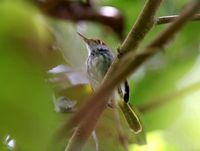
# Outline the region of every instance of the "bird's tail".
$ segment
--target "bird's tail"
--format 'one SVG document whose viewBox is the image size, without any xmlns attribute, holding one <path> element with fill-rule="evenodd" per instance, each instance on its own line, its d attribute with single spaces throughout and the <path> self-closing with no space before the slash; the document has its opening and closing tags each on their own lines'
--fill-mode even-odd
<svg viewBox="0 0 200 151">
<path fill-rule="evenodd" d="M 125 118 L 129 126 L 134 133 L 137 134 L 141 132 L 142 132 L 143 128 L 142 127 L 141 121 L 139 117 L 139 116 L 130 105 L 130 104 L 121 99 L 122 100 L 118 101 L 118 104 L 121 110 L 122 111 Z"/>
</svg>

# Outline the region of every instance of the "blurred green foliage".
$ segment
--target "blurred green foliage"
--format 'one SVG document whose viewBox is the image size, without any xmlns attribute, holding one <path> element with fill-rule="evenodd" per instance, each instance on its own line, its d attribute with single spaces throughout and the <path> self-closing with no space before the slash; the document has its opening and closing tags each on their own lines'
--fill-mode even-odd
<svg viewBox="0 0 200 151">
<path fill-rule="evenodd" d="M 53 109 L 52 99 L 53 93 L 45 81 L 44 76 L 45 76 L 41 69 L 41 65 L 37 64 L 35 59 L 39 60 L 41 58 L 35 58 L 30 54 L 34 54 L 38 49 L 47 47 L 48 35 L 43 23 L 42 23 L 36 19 L 38 12 L 32 5 L 24 2 L 0 2 L 0 8 L 0 50 L 0 69 L 1 67 L 0 76 L 0 118 L 1 122 L 0 131 L 0 138 L 2 143 L 6 137 L 9 136 L 16 141 L 16 150 L 28 151 L 45 151 L 53 133 L 53 128 L 55 125 L 56 118 Z M 7 149 L 3 149 L 6 145 L 5 143 L 4 146 L 0 145 L 0 150 L 9 150 Z"/>
<path fill-rule="evenodd" d="M 43 151 L 47 149 L 55 131 L 60 123 L 65 120 L 65 115 L 61 114 L 55 113 L 53 103 L 54 92 L 47 82 L 47 71 L 53 67 L 63 62 L 62 54 L 64 55 L 65 63 L 78 70 L 85 68 L 84 62 L 87 54 L 86 50 L 82 42 L 76 34 L 77 27 L 84 35 L 91 37 L 98 37 L 104 41 L 115 51 L 117 47 L 120 43 L 112 32 L 105 32 L 104 27 L 100 25 L 86 22 L 76 25 L 68 21 L 55 20 L 54 18 L 48 19 L 31 3 L 22 0 L 16 1 L 4 0 L 0 2 L 0 96 L 0 150 L 5 151 L 9 150 L 26 151 Z M 200 39 L 199 22 L 190 22 L 180 31 L 167 48 L 165 48 L 146 62 L 129 80 L 131 87 L 131 103 L 137 107 L 161 97 L 186 87 L 200 81 L 199 74 L 200 74 L 199 43 Z M 183 95 L 182 97 L 176 97 L 171 101 L 159 107 L 144 113 L 141 113 L 147 133 L 147 139 L 148 143 L 145 147 L 135 146 L 130 146 L 131 150 L 136 151 L 156 150 L 163 151 L 167 150 L 182 151 L 193 151 L 200 150 L 199 140 L 200 116 L 199 103 L 200 95 L 199 91 Z M 125 34 L 129 31 L 141 10 L 145 1 L 137 0 L 117 0 L 105 0 L 97 2 L 100 5 L 110 5 L 119 9 L 125 15 Z M 101 119 L 97 128 L 101 150 L 122 150 L 113 138 L 116 134 L 113 122 L 113 116 L 110 111 L 106 111 Z M 176 1 L 170 0 L 163 3 L 157 16 L 177 14 L 181 9 L 185 5 L 186 1 Z M 77 87 L 67 88 L 65 94 L 77 101 L 81 101 L 91 92 L 85 87 L 75 86 Z M 139 48 L 145 47 L 160 31 L 164 29 L 167 25 L 160 25 L 153 28 Z M 14 149 L 10 149 L 4 141 L 8 135 L 16 142 Z M 49 46 L 54 46 L 55 42 L 59 48 L 60 53 L 55 53 L 49 50 Z M 94 143 L 91 138 L 88 149 L 94 150 Z M 127 125 L 122 122 L 126 132 L 132 135 L 129 131 Z"/>
</svg>

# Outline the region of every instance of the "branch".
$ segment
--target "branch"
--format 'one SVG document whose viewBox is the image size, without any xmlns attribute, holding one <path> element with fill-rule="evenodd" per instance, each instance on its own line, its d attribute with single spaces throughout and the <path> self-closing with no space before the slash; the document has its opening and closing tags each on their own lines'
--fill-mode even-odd
<svg viewBox="0 0 200 151">
<path fill-rule="evenodd" d="M 76 23 L 82 21 L 90 21 L 99 23 L 104 25 L 112 29 L 117 35 L 120 40 L 124 37 L 123 33 L 124 29 L 124 17 L 122 13 L 114 7 L 115 11 L 116 12 L 112 15 L 110 14 L 106 14 L 105 11 L 102 11 L 106 8 L 105 7 L 95 8 L 93 4 L 93 0 L 87 0 L 87 2 L 79 1 L 58 0 L 48 0 L 44 1 L 38 0 L 33 0 L 38 6 L 43 13 L 49 16 L 61 19 L 68 20 L 69 20 Z"/>
<path fill-rule="evenodd" d="M 200 6 L 200 0 L 195 0 L 187 7 L 186 7 L 179 17 L 175 20 L 174 21 L 173 23 L 169 25 L 167 29 L 165 30 L 157 37 L 156 38 L 147 48 L 161 48 L 163 47 L 165 43 L 169 42 L 169 41 L 175 34 L 175 33 L 181 29 L 187 21 L 189 21 L 199 9 L 200 8 L 199 4 Z"/>
<path fill-rule="evenodd" d="M 170 93 L 162 97 L 152 100 L 149 101 L 145 104 L 139 106 L 138 108 L 140 112 L 145 113 L 153 109 L 158 108 L 158 107 L 167 103 L 174 100 L 175 99 L 181 97 L 183 97 L 191 93 L 192 92 L 196 91 L 200 89 L 200 82 L 198 82 L 189 86 L 187 86 L 187 87 L 172 93 Z"/>
<path fill-rule="evenodd" d="M 118 51 L 120 55 L 122 55 L 127 52 L 129 51 L 133 51 L 133 50 L 137 49 L 137 48 L 139 44 L 143 39 L 145 36 L 150 30 L 153 26 L 154 24 L 154 20 L 155 14 L 159 7 L 162 1 L 163 0 L 147 0 L 145 6 L 143 10 L 139 16 L 136 22 L 132 28 L 128 35 L 122 44 Z"/>
<path fill-rule="evenodd" d="M 126 54 L 122 58 L 116 59 L 119 64 L 124 63 L 122 67 L 113 74 L 105 77 L 105 79 L 97 92 L 89 98 L 88 102 L 80 108 L 77 112 L 71 119 L 69 123 L 67 123 L 61 131 L 63 137 L 63 132 L 65 132 L 70 128 L 75 126 L 79 124 L 77 130 L 71 139 L 71 143 L 66 151 L 71 151 L 73 146 L 78 150 L 72 150 L 75 151 L 80 151 L 95 127 L 97 121 L 100 116 L 105 109 L 107 104 L 108 98 L 119 84 L 124 81 L 124 79 L 132 73 L 146 60 L 155 53 L 169 41 L 169 39 L 173 37 L 180 29 L 196 12 L 200 7 L 200 1 L 196 0 L 189 4 L 187 8 L 181 13 L 180 17 L 176 20 L 165 30 L 152 41 L 143 51 L 143 53 L 137 54 L 131 51 Z M 78 142 L 79 147 L 77 148 L 74 146 L 78 143 L 75 141 L 79 141 Z M 131 33 L 127 37 L 134 37 Z M 130 40 L 126 43 L 131 43 L 134 42 Z M 132 45 L 130 44 L 126 44 L 127 46 Z M 113 72 L 110 72 L 107 74 L 111 73 Z"/>
<path fill-rule="evenodd" d="M 170 16 L 166 16 L 158 17 L 155 21 L 155 25 L 165 24 L 173 22 L 173 21 L 179 17 L 178 15 L 174 15 Z M 195 16 L 191 18 L 191 21 L 200 21 L 200 14 L 195 14 L 197 15 L 193 15 Z"/>
</svg>

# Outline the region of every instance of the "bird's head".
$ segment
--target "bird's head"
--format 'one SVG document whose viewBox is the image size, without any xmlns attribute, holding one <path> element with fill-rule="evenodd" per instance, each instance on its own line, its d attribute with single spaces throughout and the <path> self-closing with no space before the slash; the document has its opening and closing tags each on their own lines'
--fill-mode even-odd
<svg viewBox="0 0 200 151">
<path fill-rule="evenodd" d="M 91 39 L 87 38 L 81 34 L 77 32 L 79 36 L 83 39 L 86 44 L 87 48 L 90 54 L 92 51 L 107 50 L 108 50 L 108 48 L 104 42 L 98 39 Z"/>
</svg>

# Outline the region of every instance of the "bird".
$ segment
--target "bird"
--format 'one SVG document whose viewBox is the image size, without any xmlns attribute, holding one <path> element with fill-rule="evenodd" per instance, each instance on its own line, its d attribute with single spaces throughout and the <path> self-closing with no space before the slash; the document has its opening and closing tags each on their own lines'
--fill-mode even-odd
<svg viewBox="0 0 200 151">
<path fill-rule="evenodd" d="M 86 47 L 88 51 L 88 55 L 86 63 L 87 71 L 87 75 L 91 86 L 93 90 L 93 91 L 97 91 L 100 86 L 103 79 L 108 70 L 112 63 L 115 58 L 115 56 L 112 52 L 110 48 L 101 40 L 97 39 L 87 38 L 81 34 L 82 33 L 77 32 L 80 37 L 82 38 L 86 45 Z M 131 130 L 136 134 L 140 133 L 143 129 L 141 119 L 140 119 L 138 114 L 134 109 L 129 102 L 129 86 L 127 80 L 125 80 L 117 89 L 112 97 L 108 102 L 108 107 L 114 107 L 115 105 L 119 107 L 121 110 Z"/>
</svg>

